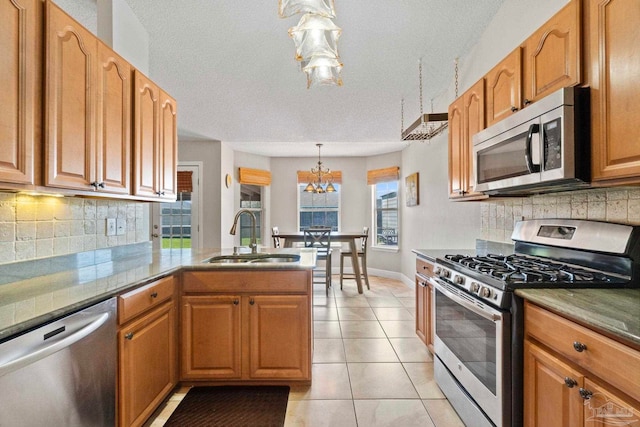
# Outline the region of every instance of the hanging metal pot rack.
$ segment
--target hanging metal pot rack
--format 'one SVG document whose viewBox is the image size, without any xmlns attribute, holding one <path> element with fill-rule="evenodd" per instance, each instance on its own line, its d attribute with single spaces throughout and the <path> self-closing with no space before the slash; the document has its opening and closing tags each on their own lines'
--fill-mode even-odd
<svg viewBox="0 0 640 427">
<path fill-rule="evenodd" d="M 448 126 L 448 113 L 433 113 L 433 99 L 431 102 L 431 113 L 423 113 L 423 91 L 422 68 L 422 62 L 420 59 L 419 64 L 419 83 L 420 117 L 405 130 L 404 127 L 404 98 L 401 102 L 401 134 L 402 140 L 407 141 L 420 140 L 427 141 L 443 132 Z M 456 93 L 457 91 L 457 60 L 456 62 Z"/>
</svg>

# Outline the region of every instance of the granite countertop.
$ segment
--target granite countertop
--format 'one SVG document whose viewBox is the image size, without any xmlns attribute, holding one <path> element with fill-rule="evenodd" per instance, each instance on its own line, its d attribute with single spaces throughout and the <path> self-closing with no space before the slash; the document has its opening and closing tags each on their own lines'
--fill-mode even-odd
<svg viewBox="0 0 640 427">
<path fill-rule="evenodd" d="M 520 289 L 515 291 L 517 295 L 538 305 L 562 315 L 567 318 L 582 324 L 606 335 L 640 349 L 640 289 Z M 485 255 L 489 253 L 497 253 L 508 254 L 513 253 L 513 247 L 507 244 L 496 243 L 483 241 L 477 241 L 476 248 L 472 249 L 412 249 L 417 256 L 432 261 L 447 254 Z"/>
<path fill-rule="evenodd" d="M 314 252 L 307 249 L 263 249 L 260 253 L 294 253 L 302 255 L 299 263 L 263 263 L 209 264 L 202 262 L 213 256 L 233 254 L 233 249 L 168 249 L 153 251 L 147 242 L 110 249 L 104 249 L 65 256 L 0 265 L 0 342 L 24 331 L 107 299 L 142 285 L 184 269 L 208 269 L 212 270 L 231 269 L 309 269 L 315 266 Z"/>
</svg>

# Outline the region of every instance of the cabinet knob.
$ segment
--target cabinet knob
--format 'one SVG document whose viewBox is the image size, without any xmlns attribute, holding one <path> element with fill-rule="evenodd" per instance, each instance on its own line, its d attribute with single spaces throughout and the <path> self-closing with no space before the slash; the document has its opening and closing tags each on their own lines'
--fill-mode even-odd
<svg viewBox="0 0 640 427">
<path fill-rule="evenodd" d="M 565 385 L 569 388 L 572 388 L 577 385 L 577 381 L 574 379 L 569 377 L 565 377 L 564 381 Z"/>
<path fill-rule="evenodd" d="M 523 103 L 524 105 L 528 105 L 531 104 L 532 101 L 528 99 L 524 99 Z"/>
<path fill-rule="evenodd" d="M 154 292 L 150 294 L 151 298 L 157 298 L 158 294 L 157 292 Z"/>
<path fill-rule="evenodd" d="M 99 184 L 98 182 L 98 187 L 103 188 L 105 188 L 105 186 L 104 182 L 100 182 Z"/>
<path fill-rule="evenodd" d="M 514 112 L 518 111 L 518 108 L 514 106 L 512 106 L 511 109 L 512 112 Z"/>
<path fill-rule="evenodd" d="M 98 183 L 97 182 L 93 182 L 89 184 L 91 185 L 90 186 L 94 188 L 95 189 L 99 188 L 98 187 Z"/>
<path fill-rule="evenodd" d="M 133 340 L 132 339 L 134 335 L 132 332 L 130 332 L 124 335 L 125 339 L 129 340 Z"/>
<path fill-rule="evenodd" d="M 255 303 L 255 301 L 252 297 L 249 302 L 251 304 L 249 305 L 254 305 Z"/>
<path fill-rule="evenodd" d="M 237 298 L 233 300 L 233 304 L 236 305 L 240 304 L 239 303 L 239 298 L 238 300 Z"/>
<path fill-rule="evenodd" d="M 585 400 L 589 400 L 593 395 L 593 392 L 587 389 L 583 388 L 579 388 L 579 393 L 581 397 Z"/>
<path fill-rule="evenodd" d="M 587 346 L 584 344 L 577 341 L 576 340 L 573 344 L 573 348 L 578 352 L 582 352 L 587 349 Z"/>
</svg>

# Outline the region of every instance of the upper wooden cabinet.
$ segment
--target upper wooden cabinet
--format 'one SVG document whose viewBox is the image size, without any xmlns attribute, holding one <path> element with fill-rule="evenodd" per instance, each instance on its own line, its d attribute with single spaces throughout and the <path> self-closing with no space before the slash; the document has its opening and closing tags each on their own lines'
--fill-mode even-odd
<svg viewBox="0 0 640 427">
<path fill-rule="evenodd" d="M 483 194 L 474 191 L 475 181 L 473 170 L 473 137 L 476 133 L 485 128 L 485 112 L 484 79 L 481 79 L 450 105 L 448 114 L 449 120 L 449 198 L 453 200 L 463 200 L 486 198 Z"/>
<path fill-rule="evenodd" d="M 42 3 L 37 0 L 1 0 L 0 5 L 0 50 L 3 58 L 0 64 L 0 86 L 2 90 L 2 114 L 0 114 L 0 139 L 2 146 L 0 153 L 0 183 L 25 184 L 34 185 L 40 182 L 41 129 L 42 37 Z"/>
<path fill-rule="evenodd" d="M 131 74 L 130 65 L 54 4 L 46 2 L 46 48 L 47 56 L 46 101 L 45 106 L 46 130 L 45 185 L 78 190 L 130 194 Z"/>
<path fill-rule="evenodd" d="M 510 54 L 499 63 L 485 76 L 486 84 L 486 125 L 489 126 L 505 118 L 517 111 L 521 108 L 521 48 L 519 47 Z"/>
<path fill-rule="evenodd" d="M 115 193 L 130 194 L 131 170 L 131 78 L 132 74 L 130 64 L 102 43 L 98 42 L 98 77 L 97 84 L 98 94 L 97 121 L 96 180 L 101 190 Z"/>
<path fill-rule="evenodd" d="M 174 200 L 176 195 L 177 153 L 177 137 L 176 102 L 164 92 L 154 83 L 139 71 L 135 69 L 134 86 L 134 195 Z"/>
<path fill-rule="evenodd" d="M 562 9 L 527 39 L 523 46 L 522 65 L 523 81 L 523 106 L 536 101 L 553 92 L 564 87 L 573 86 L 582 83 L 581 72 L 581 57 L 580 53 L 581 39 L 581 1 L 572 0 Z"/>
<path fill-rule="evenodd" d="M 96 80 L 97 46 L 95 37 L 49 0 L 46 4 L 46 73 L 45 130 L 45 185 L 49 186 L 85 190 L 91 190 L 94 175 L 95 163 L 94 159 L 96 147 L 95 130 Z"/>
<path fill-rule="evenodd" d="M 592 180 L 602 185 L 636 184 L 640 182 L 640 87 L 637 80 L 640 73 L 640 7 L 637 0 L 589 0 L 585 2 L 587 22 L 588 44 L 587 57 L 589 80 L 591 89 L 592 153 Z"/>
</svg>

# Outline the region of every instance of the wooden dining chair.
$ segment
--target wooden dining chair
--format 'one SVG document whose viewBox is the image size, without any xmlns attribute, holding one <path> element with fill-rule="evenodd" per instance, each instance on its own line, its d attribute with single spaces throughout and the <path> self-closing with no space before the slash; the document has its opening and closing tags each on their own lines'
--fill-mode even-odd
<svg viewBox="0 0 640 427">
<path fill-rule="evenodd" d="M 364 279 L 367 289 L 370 289 L 369 281 L 368 277 L 366 260 L 367 250 L 367 243 L 369 231 L 369 227 L 364 226 L 363 229 L 363 237 L 361 237 L 361 246 L 357 253 L 357 259 L 361 260 L 361 279 Z M 345 251 L 341 251 L 340 258 L 340 287 L 342 290 L 343 284 L 343 278 L 356 278 L 355 274 L 345 274 L 343 270 L 344 270 L 344 259 L 347 258 L 352 259 L 351 256 L 352 254 L 350 250 Z"/>
<path fill-rule="evenodd" d="M 276 248 L 280 248 L 281 246 L 281 241 L 279 235 L 279 230 L 278 226 L 273 226 L 272 229 L 273 247 Z"/>
<path fill-rule="evenodd" d="M 331 237 L 331 228 L 310 228 L 304 230 L 304 246 L 308 248 L 315 248 L 317 251 L 317 259 L 324 261 L 325 265 L 324 270 L 316 268 L 313 273 L 313 283 L 325 283 L 326 293 L 328 297 L 328 291 L 331 284 L 331 257 L 332 253 L 330 237 Z"/>
</svg>

